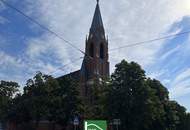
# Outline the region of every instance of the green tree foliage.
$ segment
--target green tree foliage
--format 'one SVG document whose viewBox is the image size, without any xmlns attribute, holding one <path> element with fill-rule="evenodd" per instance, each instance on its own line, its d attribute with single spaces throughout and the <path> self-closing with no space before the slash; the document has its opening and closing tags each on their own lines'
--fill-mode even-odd
<svg viewBox="0 0 190 130">
<path fill-rule="evenodd" d="M 48 101 L 47 96 L 48 96 L 46 84 L 47 80 L 46 76 L 39 72 L 39 73 L 36 74 L 33 79 L 29 79 L 27 82 L 25 87 L 24 88 L 24 92 L 23 96 L 27 101 L 29 109 L 26 108 L 26 110 L 29 110 L 30 115 L 34 122 L 35 121 L 36 123 L 36 127 L 38 127 L 38 125 L 39 121 L 43 119 L 47 112 L 47 103 Z"/>
<path fill-rule="evenodd" d="M 89 94 L 90 92 L 88 99 L 88 101 L 86 101 L 82 104 L 84 104 L 84 114 L 86 119 L 95 119 L 93 120 L 98 119 L 96 120 L 101 119 L 106 119 L 105 103 L 106 98 L 106 94 L 108 91 L 107 92 L 108 86 L 107 84 L 108 80 L 109 79 L 104 79 L 104 80 L 100 78 L 98 79 L 94 79 L 93 83 L 89 88 Z"/>
<path fill-rule="evenodd" d="M 19 86 L 18 83 L 14 82 L 0 81 L 0 121 L 3 122 L 5 121 L 7 117 L 7 113 L 10 107 L 10 105 L 12 101 L 12 100 L 19 90 L 18 91 Z"/>
<path fill-rule="evenodd" d="M 106 104 L 105 106 L 109 120 L 116 119 L 121 119 L 122 124 L 120 129 L 135 130 L 153 130 L 151 129 L 158 130 L 181 130 L 184 120 L 185 112 L 185 108 L 173 101 L 169 101 L 168 90 L 158 81 L 153 79 L 146 78 L 145 73 L 138 64 L 133 62 L 129 63 L 124 60 L 122 62 L 116 65 L 116 71 L 112 74 L 111 78 L 111 82 L 110 86 L 108 90 Z"/>
<path fill-rule="evenodd" d="M 51 114 L 53 118 L 52 119 L 54 118 L 55 122 L 63 126 L 69 125 L 68 124 L 71 119 L 72 121 L 72 117 L 77 114 L 79 114 L 82 108 L 81 103 L 81 101 L 79 95 L 79 91 L 78 84 L 76 81 L 69 77 L 65 77 L 65 78 L 58 79 L 58 82 L 60 86 L 57 90 L 54 91 L 54 95 L 57 95 L 51 98 L 53 99 L 53 100 L 50 105 L 53 106 L 53 109 L 50 109 L 50 116 Z M 51 108 L 50 106 L 49 108 Z M 60 114 L 61 113 L 63 114 Z"/>
<path fill-rule="evenodd" d="M 59 124 L 63 126 L 66 126 L 73 115 L 80 111 L 80 102 L 79 95 L 77 87 L 78 86 L 76 82 L 75 82 L 70 78 L 54 79 L 54 78 L 50 76 L 44 75 L 40 72 L 38 72 L 34 77 L 34 78 L 28 80 L 25 87 L 24 88 L 24 92 L 22 95 L 18 95 L 13 99 L 12 99 L 10 104 L 9 107 L 9 112 L 8 110 L 6 114 L 7 116 L 7 121 L 9 121 L 13 122 L 17 124 L 26 124 L 30 122 L 31 121 L 35 121 L 35 130 L 38 126 L 40 121 L 43 120 L 47 120 L 53 123 L 53 124 Z M 53 126 L 52 130 L 53 128 L 54 130 L 54 125 Z"/>
<path fill-rule="evenodd" d="M 0 121 L 10 121 L 20 125 L 30 124 L 28 123 L 35 120 L 35 130 L 41 120 L 47 120 L 55 124 L 59 124 L 66 127 L 73 119 L 73 117 L 77 115 L 86 119 L 106 119 L 111 122 L 115 119 L 121 119 L 121 124 L 120 129 L 125 130 L 190 130 L 190 114 L 186 113 L 186 109 L 178 104 L 178 103 L 169 99 L 169 92 L 158 80 L 147 78 L 143 69 L 135 62 L 128 63 L 127 61 L 123 60 L 122 62 L 116 65 L 116 68 L 110 79 L 106 80 L 99 79 L 95 79 L 93 84 L 89 88 L 89 95 L 86 100 L 81 101 L 78 90 L 79 90 L 79 86 L 77 82 L 69 77 L 60 78 L 56 79 L 52 77 L 39 72 L 31 79 L 27 81 L 23 94 L 17 93 L 19 87 L 18 83 L 1 81 L 0 84 Z M 30 126 L 23 129 L 29 130 L 33 128 Z M 52 125 L 52 130 L 56 128 Z"/>
<path fill-rule="evenodd" d="M 187 113 L 185 117 L 185 120 L 184 125 L 182 130 L 190 130 L 190 113 Z"/>
<path fill-rule="evenodd" d="M 173 130 L 183 130 L 182 127 L 183 129 L 185 114 L 187 113 L 185 113 L 186 111 L 184 107 L 180 106 L 177 102 L 173 101 L 169 101 L 165 103 L 166 119 L 166 128 Z"/>
</svg>

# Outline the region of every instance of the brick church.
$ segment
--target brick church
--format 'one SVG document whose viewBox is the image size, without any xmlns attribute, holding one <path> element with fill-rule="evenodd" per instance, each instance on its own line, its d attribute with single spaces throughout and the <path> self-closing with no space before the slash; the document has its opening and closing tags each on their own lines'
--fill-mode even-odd
<svg viewBox="0 0 190 130">
<path fill-rule="evenodd" d="M 105 35 L 105 32 L 103 23 L 100 10 L 99 4 L 99 0 L 97 0 L 97 3 L 93 19 L 90 29 L 88 37 L 86 39 L 85 55 L 82 64 L 81 69 L 61 77 L 59 78 L 64 78 L 65 76 L 69 76 L 73 78 L 78 80 L 80 84 L 80 89 L 81 95 L 82 97 L 86 97 L 88 98 L 90 91 L 89 89 L 92 84 L 96 81 L 98 81 L 102 79 L 103 78 L 109 77 L 109 73 L 108 48 L 108 40 Z"/>
<path fill-rule="evenodd" d="M 102 79 L 110 76 L 109 72 L 108 49 L 108 40 L 105 35 L 105 32 L 103 23 L 100 10 L 99 4 L 99 0 L 97 0 L 97 3 L 92 23 L 89 33 L 88 37 L 86 39 L 85 55 L 81 66 L 81 69 L 71 73 L 58 78 L 57 77 L 58 80 L 66 77 L 70 77 L 78 81 L 79 83 L 79 88 L 82 98 L 86 101 L 90 103 L 90 93 L 91 93 L 89 88 L 95 83 L 93 82 L 98 82 Z M 39 126 L 37 130 L 49 130 L 49 125 L 50 127 L 51 123 L 47 121 L 40 121 Z M 23 127 L 22 125 L 17 129 L 17 124 L 10 122 L 10 124 L 8 124 L 8 126 L 7 130 L 17 130 Z M 62 127 L 56 125 L 56 129 L 62 129 Z"/>
</svg>

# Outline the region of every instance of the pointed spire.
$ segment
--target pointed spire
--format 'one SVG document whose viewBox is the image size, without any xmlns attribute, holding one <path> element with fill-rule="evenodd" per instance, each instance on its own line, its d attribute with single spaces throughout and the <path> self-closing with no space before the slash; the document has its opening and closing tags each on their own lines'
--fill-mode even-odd
<svg viewBox="0 0 190 130">
<path fill-rule="evenodd" d="M 94 15 L 91 27 L 91 31 L 95 30 L 93 31 L 97 30 L 96 29 L 101 27 L 102 29 L 103 27 L 103 23 L 100 10 L 99 4 L 99 0 L 97 0 L 97 3 Z"/>
</svg>

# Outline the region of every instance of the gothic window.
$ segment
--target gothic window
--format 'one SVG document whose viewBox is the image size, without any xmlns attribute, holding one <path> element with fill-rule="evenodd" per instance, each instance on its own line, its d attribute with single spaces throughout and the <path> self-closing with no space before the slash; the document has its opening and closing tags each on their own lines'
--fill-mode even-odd
<svg viewBox="0 0 190 130">
<path fill-rule="evenodd" d="M 90 45 L 90 47 L 89 51 L 90 57 L 94 57 L 94 46 L 92 42 Z"/>
<path fill-rule="evenodd" d="M 102 42 L 100 45 L 100 58 L 103 59 L 104 59 L 104 46 Z"/>
</svg>

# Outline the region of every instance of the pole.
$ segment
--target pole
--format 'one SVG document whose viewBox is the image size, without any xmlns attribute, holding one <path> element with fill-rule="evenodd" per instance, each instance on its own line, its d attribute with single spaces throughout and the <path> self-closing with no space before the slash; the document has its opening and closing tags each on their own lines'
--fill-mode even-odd
<svg viewBox="0 0 190 130">
<path fill-rule="evenodd" d="M 119 130 L 118 126 L 119 126 L 117 123 L 116 127 L 117 125 L 117 130 Z"/>
<path fill-rule="evenodd" d="M 76 125 L 74 125 L 74 130 L 78 130 L 76 128 Z"/>
</svg>

